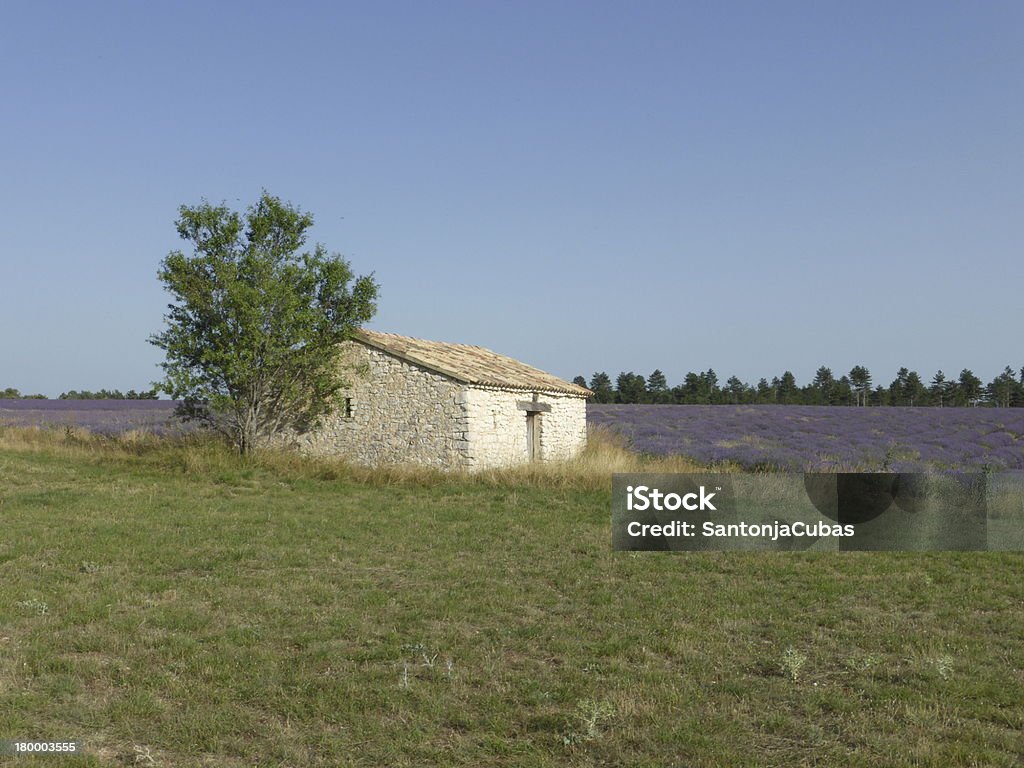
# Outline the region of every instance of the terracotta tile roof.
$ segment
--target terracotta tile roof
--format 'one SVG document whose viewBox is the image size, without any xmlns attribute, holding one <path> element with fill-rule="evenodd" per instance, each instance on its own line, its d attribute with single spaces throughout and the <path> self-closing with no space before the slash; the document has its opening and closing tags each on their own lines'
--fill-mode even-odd
<svg viewBox="0 0 1024 768">
<path fill-rule="evenodd" d="M 523 390 L 535 390 L 567 394 L 585 397 L 591 395 L 591 391 L 516 360 L 479 346 L 423 340 L 389 333 L 359 329 L 353 333 L 353 338 L 368 345 L 468 384 Z"/>
</svg>

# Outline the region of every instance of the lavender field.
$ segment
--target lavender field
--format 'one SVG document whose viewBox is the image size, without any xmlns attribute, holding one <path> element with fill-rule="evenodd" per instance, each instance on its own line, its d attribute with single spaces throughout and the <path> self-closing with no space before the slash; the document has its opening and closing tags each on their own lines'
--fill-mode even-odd
<svg viewBox="0 0 1024 768">
<path fill-rule="evenodd" d="M 968 470 L 987 469 L 1024 471 L 1024 409 L 976 408 L 874 408 L 795 406 L 601 405 L 589 404 L 587 414 L 588 424 L 605 427 L 625 437 L 633 451 L 658 455 L 685 455 L 702 462 L 733 462 L 747 468 L 835 471 L 912 471 L 925 469 Z M 137 429 L 159 435 L 179 433 L 189 428 L 173 417 L 174 402 L 164 400 L 0 400 L 0 426 L 71 426 L 110 436 Z"/>
<path fill-rule="evenodd" d="M 702 462 L 734 462 L 746 468 L 766 467 L 791 470 L 831 471 L 1003 470 L 1024 470 L 1024 409 L 986 408 L 875 408 L 755 405 L 748 406 L 648 405 L 590 405 L 587 414 L 588 424 L 606 427 L 624 436 L 635 451 L 658 455 L 685 455 Z"/>
<path fill-rule="evenodd" d="M 100 434 L 112 435 L 121 434 L 133 430 L 140 430 L 160 435 L 179 433 L 186 428 L 173 415 L 174 401 L 158 400 L 72 400 L 0 399 L 0 426 L 31 426 L 76 427 Z"/>
</svg>

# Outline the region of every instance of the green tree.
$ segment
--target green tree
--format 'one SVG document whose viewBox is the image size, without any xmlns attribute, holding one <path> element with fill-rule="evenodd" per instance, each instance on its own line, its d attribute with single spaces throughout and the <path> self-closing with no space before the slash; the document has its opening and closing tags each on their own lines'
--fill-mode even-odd
<svg viewBox="0 0 1024 768">
<path fill-rule="evenodd" d="M 906 378 L 903 394 L 904 399 L 911 406 L 926 404 L 926 390 L 919 374 L 915 371 L 910 371 Z"/>
<path fill-rule="evenodd" d="M 158 392 L 156 389 L 146 390 L 147 391 L 137 392 L 134 390 L 130 390 L 125 394 L 125 398 L 131 400 L 145 400 L 158 399 Z"/>
<path fill-rule="evenodd" d="M 650 375 L 647 380 L 647 400 L 652 403 L 666 403 L 671 401 L 671 394 L 668 387 L 667 380 L 663 372 L 659 369 L 655 369 Z"/>
<path fill-rule="evenodd" d="M 929 396 L 932 404 L 942 407 L 946 404 L 949 398 L 950 390 L 950 385 L 941 369 L 936 372 L 932 380 L 928 389 Z"/>
<path fill-rule="evenodd" d="M 904 394 L 906 387 L 909 370 L 905 367 L 901 367 L 898 372 L 896 378 L 889 386 L 888 394 L 889 404 L 894 405 L 906 405 Z"/>
<path fill-rule="evenodd" d="M 646 383 L 643 376 L 630 372 L 621 372 L 617 378 L 617 402 L 627 404 L 635 404 L 644 402 L 646 398 Z"/>
<path fill-rule="evenodd" d="M 700 375 L 702 388 L 702 392 L 707 402 L 711 402 L 714 395 L 719 391 L 717 374 L 711 367 L 708 370 Z"/>
<path fill-rule="evenodd" d="M 615 403 L 615 393 L 610 378 L 606 372 L 595 372 L 591 378 L 589 388 L 594 394 L 592 401 L 598 403 Z"/>
<path fill-rule="evenodd" d="M 911 371 L 904 367 L 900 367 L 896 378 L 889 386 L 888 396 L 890 405 L 908 406 L 921 405 L 925 393 L 925 389 L 919 375 L 916 371 Z"/>
<path fill-rule="evenodd" d="M 844 405 L 850 405 L 853 398 L 851 382 L 847 375 L 843 375 L 835 384 L 835 388 L 834 403 Z"/>
<path fill-rule="evenodd" d="M 778 381 L 777 392 L 778 402 L 782 404 L 795 404 L 799 395 L 799 390 L 793 372 L 786 370 Z"/>
<path fill-rule="evenodd" d="M 673 394 L 675 398 L 676 402 L 684 404 L 694 404 L 701 403 L 702 391 L 702 375 L 692 372 L 688 372 L 684 378 L 683 383 L 673 389 Z"/>
<path fill-rule="evenodd" d="M 729 394 L 730 402 L 737 404 L 743 402 L 749 389 L 737 376 L 731 376 L 726 383 L 726 390 Z"/>
<path fill-rule="evenodd" d="M 313 217 L 265 192 L 244 215 L 206 202 L 194 207 L 180 206 L 176 227 L 181 238 L 191 244 L 192 255 L 173 250 L 161 263 L 158 276 L 174 300 L 165 319 L 167 328 L 149 339 L 166 353 L 161 390 L 182 401 L 181 414 L 205 423 L 227 436 L 244 455 L 286 430 L 311 428 L 338 404 L 338 394 L 345 384 L 338 358 L 339 344 L 374 314 L 378 287 L 372 276 L 355 277 L 348 262 L 318 244 L 303 252 Z"/>
<path fill-rule="evenodd" d="M 857 405 L 867 405 L 872 381 L 870 373 L 866 367 L 859 365 L 852 368 L 849 374 L 849 379 L 853 393 L 857 401 Z"/>
<path fill-rule="evenodd" d="M 955 396 L 958 404 L 972 406 L 977 405 L 982 393 L 982 382 L 968 369 L 963 369 L 958 380 L 955 392 Z"/>
<path fill-rule="evenodd" d="M 1018 398 L 1019 391 L 1021 386 L 1016 380 L 1014 371 L 1011 367 L 1007 366 L 1002 373 L 993 380 L 987 387 L 989 396 L 994 403 L 999 407 L 1011 407 Z"/>
<path fill-rule="evenodd" d="M 868 404 L 874 406 L 883 406 L 890 405 L 889 398 L 889 392 L 883 385 L 878 384 L 872 392 L 869 393 L 869 399 Z"/>
<path fill-rule="evenodd" d="M 811 386 L 814 392 L 814 397 L 816 404 L 831 404 L 835 395 L 836 384 L 831 368 L 822 365 L 817 371 Z"/>
</svg>

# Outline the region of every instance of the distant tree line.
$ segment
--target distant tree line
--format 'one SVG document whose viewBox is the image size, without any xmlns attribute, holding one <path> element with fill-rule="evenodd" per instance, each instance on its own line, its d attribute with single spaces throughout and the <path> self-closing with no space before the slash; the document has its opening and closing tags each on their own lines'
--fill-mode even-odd
<svg viewBox="0 0 1024 768">
<path fill-rule="evenodd" d="M 110 390 L 102 389 L 96 392 L 86 390 L 80 391 L 72 390 L 61 394 L 58 399 L 65 400 L 84 400 L 105 399 L 128 400 L 153 400 L 158 399 L 158 393 L 156 389 L 139 392 L 133 390 L 123 393 L 119 390 Z M 8 387 L 0 391 L 0 399 L 49 399 L 44 395 L 40 394 L 22 395 L 18 389 Z"/>
<path fill-rule="evenodd" d="M 30 394 L 22 395 L 18 389 L 8 387 L 7 389 L 0 390 L 0 399 L 47 399 L 45 395 L 39 394 Z"/>
<path fill-rule="evenodd" d="M 119 390 L 110 390 L 102 389 L 95 392 L 86 390 L 80 391 L 72 390 L 61 394 L 58 399 L 65 400 L 94 400 L 98 399 L 127 400 L 153 400 L 158 399 L 158 393 L 156 389 L 149 390 L 141 392 L 137 392 L 133 389 L 124 394 Z"/>
<path fill-rule="evenodd" d="M 650 404 L 749 404 L 958 407 L 967 406 L 1024 407 L 1024 366 L 1017 373 L 1009 366 L 986 385 L 968 369 L 963 369 L 956 379 L 949 378 L 940 370 L 926 384 L 917 372 L 901 367 L 890 385 L 875 384 L 867 367 L 858 365 L 837 379 L 830 368 L 823 366 L 818 369 L 812 382 L 801 387 L 790 370 L 770 379 L 762 378 L 753 386 L 733 376 L 721 384 L 713 368 L 701 373 L 690 372 L 678 386 L 669 387 L 663 372 L 657 368 L 647 377 L 631 372 L 621 372 L 613 383 L 606 372 L 595 372 L 588 383 L 582 375 L 575 378 L 574 382 L 595 392 L 589 401 L 599 403 Z"/>
</svg>

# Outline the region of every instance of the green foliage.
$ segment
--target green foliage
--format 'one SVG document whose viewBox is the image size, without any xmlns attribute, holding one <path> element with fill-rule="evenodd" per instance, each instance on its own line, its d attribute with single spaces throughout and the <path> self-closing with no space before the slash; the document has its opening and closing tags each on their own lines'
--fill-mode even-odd
<svg viewBox="0 0 1024 768">
<path fill-rule="evenodd" d="M 858 405 L 866 405 L 868 400 L 872 382 L 871 375 L 867 368 L 858 364 L 852 368 L 849 374 L 849 379 L 854 396 Z"/>
<path fill-rule="evenodd" d="M 875 407 L 882 406 L 893 405 L 896 403 L 891 403 L 889 399 L 889 393 L 887 389 L 881 385 L 877 385 L 873 391 L 868 394 L 868 404 Z"/>
<path fill-rule="evenodd" d="M 679 386 L 671 389 L 676 402 L 687 404 L 710 404 L 720 402 L 728 402 L 728 394 L 724 395 L 718 385 L 717 375 L 712 368 L 700 373 L 689 372 L 686 376 L 683 383 Z"/>
<path fill-rule="evenodd" d="M 897 372 L 897 376 L 889 386 L 888 391 L 888 404 L 899 406 L 914 406 L 923 404 L 927 393 L 918 373 L 902 366 Z"/>
<path fill-rule="evenodd" d="M 815 377 L 811 386 L 812 390 L 812 396 L 815 404 L 832 405 L 836 396 L 837 385 L 831 369 L 825 366 L 821 366 L 817 371 Z"/>
<path fill-rule="evenodd" d="M 648 378 L 646 386 L 647 392 L 647 401 L 651 403 L 672 403 L 672 396 L 669 390 L 665 374 L 659 369 L 655 369 Z"/>
<path fill-rule="evenodd" d="M 87 390 L 80 391 L 72 390 L 61 394 L 58 399 L 65 400 L 88 400 L 105 399 L 128 400 L 141 400 L 158 399 L 158 392 L 155 388 L 150 390 L 139 392 L 133 390 L 123 393 L 119 390 L 110 390 L 102 389 L 95 392 Z"/>
<path fill-rule="evenodd" d="M 45 395 L 40 394 L 22 395 L 18 389 L 8 387 L 0 391 L 0 399 L 47 399 Z"/>
<path fill-rule="evenodd" d="M 624 372 L 619 374 L 617 381 L 617 390 L 618 398 L 617 402 L 628 404 L 642 403 L 646 401 L 646 382 L 643 376 L 630 372 Z"/>
<path fill-rule="evenodd" d="M 966 368 L 962 370 L 957 383 L 955 394 L 955 399 L 957 404 L 963 406 L 972 406 L 977 404 L 981 397 L 982 391 L 982 382 L 970 370 Z"/>
<path fill-rule="evenodd" d="M 925 404 L 927 392 L 921 379 L 919 374 L 915 371 L 910 371 L 906 379 L 905 385 L 902 393 L 905 404 L 912 406 Z"/>
<path fill-rule="evenodd" d="M 610 378 L 606 372 L 595 372 L 592 377 L 588 388 L 595 392 L 592 401 L 599 403 L 611 403 L 615 402 L 616 398 Z"/>
<path fill-rule="evenodd" d="M 193 247 L 191 256 L 174 250 L 162 262 L 158 276 L 174 299 L 166 316 L 167 328 L 149 340 L 167 353 L 161 390 L 183 401 L 182 415 L 203 421 L 231 439 L 241 454 L 249 453 L 285 430 L 311 428 L 337 404 L 338 393 L 345 385 L 337 359 L 340 342 L 373 316 L 378 288 L 372 276 L 354 277 L 348 262 L 317 244 L 312 250 L 302 251 L 314 217 L 266 193 L 244 215 L 206 202 L 194 207 L 181 206 L 176 224 L 179 235 Z"/>
<path fill-rule="evenodd" d="M 721 388 L 714 370 L 686 373 L 682 384 L 669 388 L 662 369 L 655 369 L 646 381 L 632 372 L 619 373 L 614 389 L 606 373 L 595 373 L 589 386 L 596 394 L 590 401 L 600 403 L 750 404 L 836 405 L 934 407 L 965 406 L 1024 407 L 1024 368 L 1019 373 L 1010 366 L 986 385 L 966 368 L 956 381 L 948 381 L 942 371 L 938 371 L 927 386 L 916 371 L 901 367 L 888 387 L 877 385 L 873 387 L 871 374 L 866 367 L 858 365 L 837 380 L 828 366 L 819 366 L 811 383 L 801 387 L 792 372 L 787 371 L 769 381 L 762 377 L 754 387 L 731 375 Z"/>
<path fill-rule="evenodd" d="M 799 393 L 794 374 L 787 370 L 783 374 L 779 381 L 778 394 L 779 402 L 783 404 L 794 404 L 799 402 Z"/>
<path fill-rule="evenodd" d="M 938 370 L 931 382 L 928 391 L 929 398 L 931 404 L 941 407 L 949 404 L 947 401 L 950 389 L 950 384 L 946 379 L 945 375 L 942 370 Z"/>
<path fill-rule="evenodd" d="M 993 380 L 987 387 L 987 393 L 990 400 L 999 407 L 1011 407 L 1020 403 L 1024 394 L 1024 389 L 1016 379 L 1013 369 L 1007 366 L 1002 373 Z"/>
<path fill-rule="evenodd" d="M 729 402 L 736 404 L 748 401 L 751 395 L 749 388 L 737 376 L 731 376 L 726 383 L 726 390 L 729 396 Z"/>
</svg>

